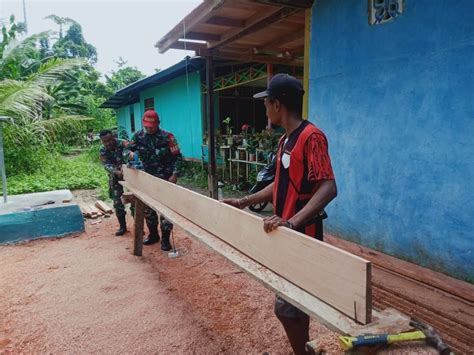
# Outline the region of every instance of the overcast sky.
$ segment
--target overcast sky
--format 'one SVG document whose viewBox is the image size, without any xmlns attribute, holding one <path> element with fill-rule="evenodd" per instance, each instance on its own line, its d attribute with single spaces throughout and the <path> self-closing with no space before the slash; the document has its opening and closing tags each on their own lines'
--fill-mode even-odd
<svg viewBox="0 0 474 355">
<path fill-rule="evenodd" d="M 32 34 L 47 30 L 53 30 L 58 31 L 58 27 L 53 21 L 43 19 L 48 15 L 53 14 L 63 17 L 69 17 L 81 24 L 86 41 L 96 47 L 98 54 L 98 61 L 96 68 L 102 73 L 108 73 L 112 70 L 118 68 L 115 62 L 120 56 L 128 61 L 128 65 L 135 66 L 145 74 L 149 75 L 153 74 L 155 68 L 164 69 L 185 58 L 186 52 L 181 50 L 170 50 L 163 55 L 158 53 L 158 49 L 154 47 L 155 43 L 202 1 L 196 0 L 174 0 L 170 1 L 154 0 L 130 1 L 94 0 L 57 0 L 53 1 L 35 0 L 26 0 L 26 12 L 28 24 L 28 34 Z M 23 11 L 22 0 L 0 0 L 0 19 L 5 21 L 13 13 L 18 21 L 23 21 Z M 188 50 L 187 55 L 195 54 Z"/>
</svg>

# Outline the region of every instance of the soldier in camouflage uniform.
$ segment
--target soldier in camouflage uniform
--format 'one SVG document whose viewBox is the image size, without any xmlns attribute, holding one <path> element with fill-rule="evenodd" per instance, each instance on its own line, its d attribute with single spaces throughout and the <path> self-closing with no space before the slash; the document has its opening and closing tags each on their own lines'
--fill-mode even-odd
<svg viewBox="0 0 474 355">
<path fill-rule="evenodd" d="M 142 119 L 144 129 L 136 132 L 130 142 L 130 150 L 129 159 L 133 160 L 133 152 L 138 152 L 139 157 L 143 164 L 145 172 L 173 183 L 177 183 L 177 178 L 179 174 L 183 159 L 177 142 L 173 134 L 164 130 L 159 127 L 160 120 L 158 114 L 152 110 L 147 110 Z M 147 207 L 145 210 L 145 219 L 150 232 L 149 237 L 142 242 L 146 245 L 157 243 L 160 239 L 158 232 L 158 217 L 155 211 Z M 167 251 L 171 249 L 171 245 L 169 240 L 173 225 L 162 216 L 160 216 L 160 227 L 162 235 L 161 249 Z"/>
<path fill-rule="evenodd" d="M 113 204 L 117 218 L 119 222 L 120 226 L 119 230 L 114 234 L 117 236 L 121 236 L 127 231 L 126 224 L 126 215 L 125 208 L 121 200 L 121 197 L 123 193 L 123 187 L 118 182 L 123 180 L 122 169 L 122 165 L 124 162 L 123 151 L 128 146 L 128 142 L 125 140 L 117 140 L 110 130 L 102 130 L 99 135 L 103 144 L 100 149 L 100 159 L 109 175 L 109 197 L 113 200 Z"/>
</svg>

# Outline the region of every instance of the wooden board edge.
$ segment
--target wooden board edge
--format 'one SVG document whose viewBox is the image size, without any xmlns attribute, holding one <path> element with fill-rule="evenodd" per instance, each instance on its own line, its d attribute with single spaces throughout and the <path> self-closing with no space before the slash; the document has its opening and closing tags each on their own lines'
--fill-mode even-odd
<svg viewBox="0 0 474 355">
<path fill-rule="evenodd" d="M 372 267 L 371 263 L 367 263 L 367 271 L 366 276 L 367 274 L 366 289 L 366 323 L 370 323 L 372 320 Z"/>
<path fill-rule="evenodd" d="M 207 196 L 191 190 L 179 185 L 171 183 L 160 178 L 159 183 L 168 184 L 170 187 L 177 188 L 184 190 L 188 193 L 195 195 L 213 202 L 214 203 L 220 203 L 222 206 L 222 208 L 227 208 L 234 209 L 246 214 L 249 217 L 260 221 L 262 218 L 255 215 L 244 210 L 237 209 L 237 208 L 223 203 Z M 331 244 L 314 239 L 314 242 L 320 244 L 322 248 L 330 249 L 335 250 L 352 258 L 366 264 L 370 264 L 370 261 Z M 134 173 L 139 174 L 141 173 L 146 174 L 148 173 L 139 170 L 127 168 L 124 164 L 123 168 L 124 176 L 125 178 L 128 173 Z M 291 233 L 300 237 L 308 237 L 299 232 L 288 229 L 285 229 L 285 232 Z M 119 183 L 126 187 L 126 186 L 135 187 L 128 181 L 120 181 Z M 136 185 L 135 188 L 141 191 Z"/>
<path fill-rule="evenodd" d="M 355 267 L 364 273 L 360 278 L 361 287 L 356 291 L 358 296 L 354 296 L 353 302 L 331 304 L 331 298 L 323 298 L 323 300 L 340 311 L 359 322 L 364 324 L 368 323 L 367 314 L 371 312 L 371 303 L 367 310 L 367 271 L 369 262 L 361 258 L 355 256 L 338 248 L 310 238 L 303 234 L 286 228 L 280 228 L 272 232 L 277 234 L 272 238 L 289 238 L 297 240 L 305 245 L 310 244 L 314 247 L 318 248 L 320 253 L 331 255 L 346 256 Z M 159 199 L 161 194 L 149 194 L 145 192 L 152 187 L 152 183 L 156 183 L 153 187 L 153 191 L 169 188 L 164 195 L 173 196 L 189 196 L 189 200 L 198 202 L 208 203 L 209 208 L 232 209 L 234 214 L 242 215 L 251 220 L 246 221 L 255 225 L 260 225 L 262 222 L 262 218 L 210 198 L 180 186 L 166 182 L 143 172 L 134 170 L 124 169 L 125 177 L 128 181 L 122 182 L 122 185 L 131 188 L 147 197 Z M 183 211 L 175 210 L 172 206 L 156 201 L 177 213 L 184 216 Z M 337 284 L 333 282 L 330 289 L 334 292 Z M 312 290 L 311 294 L 318 298 L 318 291 Z M 199 222 L 191 218 L 190 222 L 199 224 Z M 202 228 L 209 230 L 212 235 L 213 231 L 204 226 Z M 167 202 L 174 202 L 174 200 L 168 198 Z M 224 239 L 226 243 L 230 242 Z"/>
<path fill-rule="evenodd" d="M 360 325 L 344 314 L 295 285 L 268 269 L 244 255 L 217 237 L 208 232 L 162 204 L 156 200 L 137 190 L 127 185 L 128 189 L 133 192 L 136 197 L 144 203 L 163 215 L 173 223 L 179 226 L 196 239 L 202 242 L 212 249 L 220 254 L 268 288 L 280 295 L 286 300 L 304 311 L 321 323 L 325 325 L 332 330 L 342 334 L 352 334 Z"/>
</svg>

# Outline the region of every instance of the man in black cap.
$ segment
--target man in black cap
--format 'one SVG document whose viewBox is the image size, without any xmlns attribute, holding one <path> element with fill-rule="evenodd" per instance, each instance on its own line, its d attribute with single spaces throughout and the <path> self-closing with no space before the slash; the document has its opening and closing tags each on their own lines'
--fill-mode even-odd
<svg viewBox="0 0 474 355">
<path fill-rule="evenodd" d="M 273 201 L 274 215 L 264 218 L 264 230 L 268 233 L 280 226 L 288 227 L 323 241 L 323 230 L 321 213 L 326 205 L 337 196 L 337 189 L 329 155 L 327 140 L 323 132 L 310 122 L 302 118 L 302 102 L 304 91 L 300 82 L 295 78 L 287 74 L 277 74 L 271 80 L 266 90 L 255 95 L 254 98 L 263 98 L 267 116 L 272 124 L 285 128 L 285 133 L 280 140 L 277 155 L 275 181 L 263 190 L 240 199 L 229 199 L 222 201 L 239 208 L 244 208 L 261 202 Z M 275 306 L 275 314 L 281 322 L 284 328 L 295 354 L 306 354 L 305 345 L 309 338 L 309 316 L 291 304 L 276 295 Z"/>
</svg>

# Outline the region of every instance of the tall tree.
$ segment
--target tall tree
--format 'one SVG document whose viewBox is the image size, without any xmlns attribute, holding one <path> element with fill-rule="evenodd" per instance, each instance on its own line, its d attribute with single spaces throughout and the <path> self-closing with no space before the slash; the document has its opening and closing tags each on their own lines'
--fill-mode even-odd
<svg viewBox="0 0 474 355">
<path fill-rule="evenodd" d="M 46 16 L 45 19 L 49 19 L 55 22 L 59 27 L 59 39 L 62 39 L 63 37 L 63 26 L 66 25 L 70 25 L 76 23 L 78 23 L 77 22 L 67 17 L 61 17 L 54 14 L 53 14 Z"/>
<path fill-rule="evenodd" d="M 61 58 L 86 58 L 90 64 L 95 64 L 97 61 L 97 52 L 95 47 L 86 41 L 83 35 L 81 25 L 72 19 L 67 17 L 61 17 L 53 14 L 46 17 L 46 19 L 50 19 L 59 25 L 59 38 L 52 47 L 54 55 Z M 64 35 L 64 26 L 69 26 L 65 34 Z"/>
<path fill-rule="evenodd" d="M 110 76 L 105 75 L 107 87 L 113 92 L 117 91 L 145 77 L 145 75 L 135 67 L 126 66 L 127 62 L 121 56 L 116 62 L 119 69 L 116 71 L 112 71 Z"/>
</svg>

